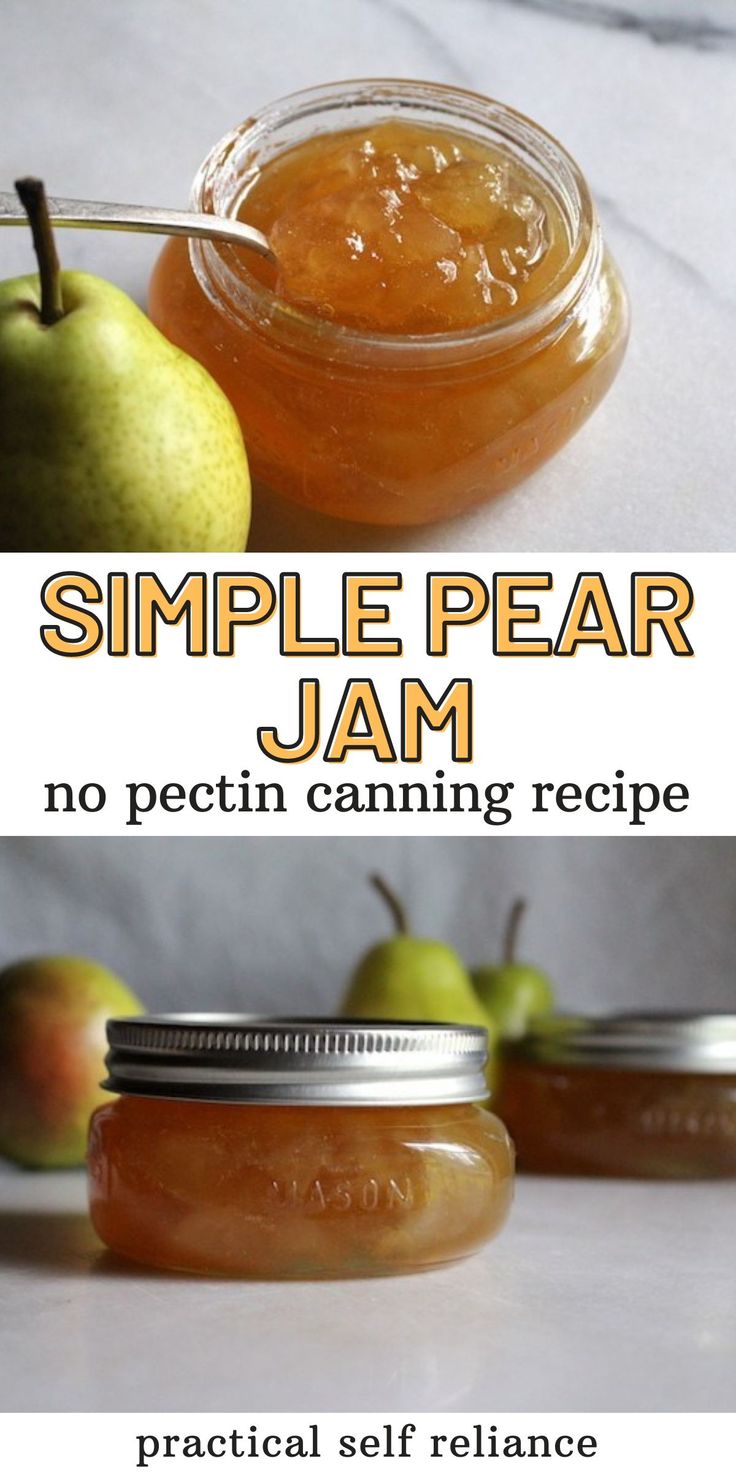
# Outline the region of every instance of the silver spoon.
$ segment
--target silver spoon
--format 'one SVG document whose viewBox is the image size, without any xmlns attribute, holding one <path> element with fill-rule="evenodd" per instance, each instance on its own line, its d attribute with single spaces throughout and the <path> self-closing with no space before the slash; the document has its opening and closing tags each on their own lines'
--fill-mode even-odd
<svg viewBox="0 0 736 1472">
<path fill-rule="evenodd" d="M 47 197 L 50 222 L 56 226 L 89 229 L 105 229 L 217 240 L 247 247 L 274 262 L 276 258 L 264 233 L 240 221 L 209 214 L 132 205 Z M 0 192 L 0 225 L 28 225 L 28 216 L 15 193 Z"/>
</svg>

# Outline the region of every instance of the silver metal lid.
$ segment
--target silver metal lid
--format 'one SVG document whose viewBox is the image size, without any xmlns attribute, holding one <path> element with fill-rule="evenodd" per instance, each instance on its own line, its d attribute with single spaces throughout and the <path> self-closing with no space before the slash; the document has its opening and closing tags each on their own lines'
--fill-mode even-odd
<svg viewBox="0 0 736 1472">
<path fill-rule="evenodd" d="M 553 1016 L 537 1020 L 526 1035 L 505 1050 L 507 1057 L 546 1063 L 596 1068 L 697 1073 L 736 1074 L 736 1014 L 714 1013 L 671 1013 L 640 1012 L 612 1014 L 600 1017 Z"/>
<path fill-rule="evenodd" d="M 423 1105 L 477 1101 L 488 1095 L 484 1069 L 487 1059 L 487 1034 L 483 1028 L 401 1022 L 336 1020 L 317 1018 L 276 1019 L 233 1015 L 190 1014 L 129 1017 L 108 1022 L 108 1077 L 102 1086 L 114 1093 L 196 1100 L 280 1104 Z"/>
</svg>

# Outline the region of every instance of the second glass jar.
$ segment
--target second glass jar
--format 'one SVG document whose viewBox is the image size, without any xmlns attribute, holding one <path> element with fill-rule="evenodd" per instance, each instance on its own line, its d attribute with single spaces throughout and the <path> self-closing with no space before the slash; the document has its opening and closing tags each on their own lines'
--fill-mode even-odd
<svg viewBox="0 0 736 1472">
<path fill-rule="evenodd" d="M 513 1133 L 522 1169 L 541 1173 L 658 1179 L 736 1179 L 736 1015 L 640 1013 L 594 1018 L 558 1017 L 536 1021 L 525 1038 L 507 1047 L 502 1063 L 498 1106 Z"/>
</svg>

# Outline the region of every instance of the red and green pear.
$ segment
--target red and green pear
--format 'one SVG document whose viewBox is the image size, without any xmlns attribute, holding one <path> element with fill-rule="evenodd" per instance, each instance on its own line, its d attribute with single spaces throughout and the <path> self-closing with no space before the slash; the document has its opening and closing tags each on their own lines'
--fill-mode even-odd
<svg viewBox="0 0 736 1472">
<path fill-rule="evenodd" d="M 72 956 L 44 956 L 20 961 L 0 972 L 0 1154 L 25 1166 L 41 1168 L 77 1166 L 84 1161 L 90 1113 L 107 1098 L 101 1088 L 106 1048 L 105 1023 L 112 1016 L 140 1014 L 146 1009 L 117 974 L 91 959 Z"/>
</svg>

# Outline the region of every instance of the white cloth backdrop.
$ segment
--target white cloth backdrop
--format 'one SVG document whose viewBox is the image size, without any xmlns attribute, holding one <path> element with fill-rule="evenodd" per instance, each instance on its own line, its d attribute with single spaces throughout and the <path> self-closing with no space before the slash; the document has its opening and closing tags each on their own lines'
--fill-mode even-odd
<svg viewBox="0 0 736 1472">
<path fill-rule="evenodd" d="M 388 915 L 365 878 L 373 868 L 382 871 L 404 895 L 418 931 L 449 940 L 472 962 L 495 955 L 508 902 L 519 892 L 530 899 L 523 954 L 550 969 L 562 1004 L 573 1008 L 639 1006 L 736 1007 L 736 839 L 370 839 L 1 839 L 0 840 L 0 965 L 26 953 L 56 950 L 90 953 L 120 971 L 151 1008 L 329 1012 L 336 1006 L 351 967 L 363 949 L 388 931 Z"/>
</svg>

